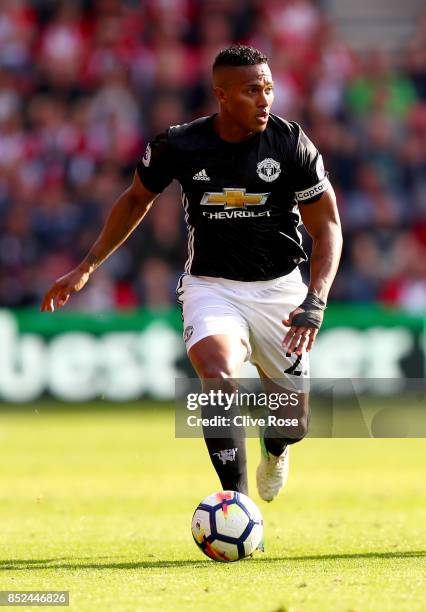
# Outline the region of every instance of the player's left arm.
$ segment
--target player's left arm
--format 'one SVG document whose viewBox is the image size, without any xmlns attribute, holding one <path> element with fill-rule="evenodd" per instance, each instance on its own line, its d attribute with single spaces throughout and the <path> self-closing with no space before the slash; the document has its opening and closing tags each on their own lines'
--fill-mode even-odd
<svg viewBox="0 0 426 612">
<path fill-rule="evenodd" d="M 313 242 L 310 266 L 310 280 L 308 293 L 303 303 L 288 315 L 288 319 L 284 320 L 283 324 L 290 327 L 283 341 L 283 346 L 287 349 L 287 353 L 293 353 L 300 355 L 305 350 L 310 352 L 322 322 L 329 292 L 337 271 L 342 249 L 342 235 L 340 222 L 334 190 L 330 185 L 326 192 L 322 194 L 318 201 L 308 204 L 299 203 L 299 209 L 303 223 Z"/>
</svg>

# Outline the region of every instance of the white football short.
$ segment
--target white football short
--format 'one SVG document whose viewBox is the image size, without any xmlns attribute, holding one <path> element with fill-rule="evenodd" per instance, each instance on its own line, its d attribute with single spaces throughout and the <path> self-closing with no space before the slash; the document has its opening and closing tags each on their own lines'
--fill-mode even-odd
<svg viewBox="0 0 426 612">
<path fill-rule="evenodd" d="M 181 277 L 177 289 L 178 300 L 183 310 L 184 331 L 183 335 L 187 351 L 200 340 L 211 335 L 237 335 L 247 348 L 247 360 L 260 367 L 268 378 L 276 380 L 280 385 L 293 389 L 301 389 L 301 378 L 306 379 L 309 375 L 309 360 L 306 352 L 300 357 L 293 354 L 288 358 L 281 343 L 288 329 L 282 322 L 296 307 L 302 303 L 307 293 L 307 286 L 303 283 L 300 271 L 297 267 L 288 275 L 266 281 L 245 282 L 213 277 L 195 276 L 186 273 Z"/>
</svg>

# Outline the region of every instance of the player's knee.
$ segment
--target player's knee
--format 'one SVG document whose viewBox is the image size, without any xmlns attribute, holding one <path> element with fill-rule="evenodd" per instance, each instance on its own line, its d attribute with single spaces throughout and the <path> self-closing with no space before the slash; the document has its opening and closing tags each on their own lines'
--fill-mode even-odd
<svg viewBox="0 0 426 612">
<path fill-rule="evenodd" d="M 188 353 L 192 364 L 200 379 L 204 381 L 210 380 L 219 382 L 228 381 L 233 378 L 238 378 L 240 368 L 246 354 L 246 349 L 238 338 L 230 335 L 229 337 L 213 336 L 208 337 L 193 346 Z"/>
<path fill-rule="evenodd" d="M 226 382 L 229 379 L 233 378 L 232 371 L 228 369 L 218 367 L 210 366 L 203 372 L 202 378 L 207 381 L 209 380 L 213 381 L 213 380 Z"/>
<path fill-rule="evenodd" d="M 202 369 L 201 376 L 203 380 L 208 381 L 216 381 L 225 383 L 225 380 L 228 384 L 231 379 L 236 377 L 236 371 L 229 362 L 223 361 L 219 361 L 206 364 Z"/>
<path fill-rule="evenodd" d="M 237 389 L 237 385 L 235 381 L 236 374 L 228 364 L 224 363 L 211 363 L 203 371 L 201 376 L 203 385 L 203 389 L 205 392 L 214 391 L 218 391 L 220 390 L 225 393 L 232 393 Z"/>
</svg>

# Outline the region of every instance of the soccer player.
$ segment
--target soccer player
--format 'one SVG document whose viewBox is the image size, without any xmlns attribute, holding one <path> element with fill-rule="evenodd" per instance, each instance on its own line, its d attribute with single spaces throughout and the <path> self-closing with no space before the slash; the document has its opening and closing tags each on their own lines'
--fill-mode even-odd
<svg viewBox="0 0 426 612">
<path fill-rule="evenodd" d="M 270 425 L 261 431 L 261 461 L 256 473 L 259 496 L 268 501 L 272 500 L 285 483 L 288 471 L 289 445 L 302 439 L 307 432 L 308 396 L 302 384 L 309 374 L 308 355 L 321 325 L 329 291 L 337 269 L 342 245 L 341 230 L 334 192 L 324 169 L 321 155 L 296 122 L 287 121 L 270 113 L 274 97 L 272 76 L 266 57 L 258 50 L 237 44 L 218 53 L 213 65 L 213 87 L 219 106 L 218 113 L 186 124 L 172 127 L 149 143 L 136 169 L 132 184 L 116 201 L 97 240 L 86 257 L 77 268 L 57 280 L 45 296 L 41 308 L 48 312 L 65 305 L 72 293 L 82 289 L 91 275 L 126 239 L 144 218 L 157 196 L 176 178 L 181 185 L 183 206 L 188 232 L 188 258 L 177 291 L 183 309 L 184 339 L 191 363 L 206 388 L 232 387 L 245 360 L 253 361 L 268 389 L 280 388 L 298 392 L 298 426 L 293 430 Z M 220 437 L 205 435 L 207 448 L 223 488 L 247 493 L 245 434 L 243 427 L 230 427 Z M 302 222 L 313 240 L 309 288 L 302 281 L 298 265 L 307 259 L 298 228 Z"/>
</svg>

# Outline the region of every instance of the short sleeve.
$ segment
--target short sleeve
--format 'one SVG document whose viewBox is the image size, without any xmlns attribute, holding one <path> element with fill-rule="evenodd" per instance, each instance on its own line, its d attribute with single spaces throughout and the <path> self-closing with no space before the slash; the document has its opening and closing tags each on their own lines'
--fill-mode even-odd
<svg viewBox="0 0 426 612">
<path fill-rule="evenodd" d="M 150 191 L 154 193 L 160 193 L 171 183 L 174 177 L 173 166 L 173 152 L 169 142 L 168 133 L 166 132 L 159 135 L 147 144 L 143 157 L 138 163 L 136 169 L 142 184 Z"/>
<path fill-rule="evenodd" d="M 322 194 L 330 188 L 330 184 L 326 171 L 325 173 L 322 157 L 314 145 L 300 127 L 300 132 L 295 153 L 294 183 L 295 191 L 295 197 L 298 203 L 306 204 L 315 202 L 320 198 Z"/>
</svg>

